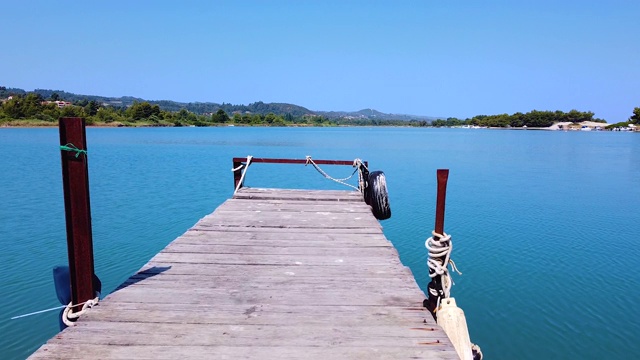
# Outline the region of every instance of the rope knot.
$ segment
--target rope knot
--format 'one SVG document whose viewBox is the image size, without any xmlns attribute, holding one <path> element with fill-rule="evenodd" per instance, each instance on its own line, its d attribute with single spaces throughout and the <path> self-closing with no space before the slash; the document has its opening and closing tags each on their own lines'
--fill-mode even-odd
<svg viewBox="0 0 640 360">
<path fill-rule="evenodd" d="M 445 233 L 441 234 L 433 231 L 431 236 L 425 242 L 425 246 L 428 251 L 429 257 L 427 261 L 427 264 L 429 268 L 429 277 L 434 278 L 440 275 L 445 298 L 449 298 L 451 288 L 453 284 L 450 274 L 448 270 L 448 265 L 451 265 L 452 269 L 462 276 L 462 273 L 457 268 L 454 262 L 450 258 L 452 250 L 452 245 L 451 236 Z"/>
<path fill-rule="evenodd" d="M 87 151 L 82 149 L 77 148 L 74 144 L 70 143 L 66 143 L 68 144 L 62 145 L 60 146 L 60 150 L 65 151 L 71 152 L 75 152 L 75 157 L 78 158 L 80 154 L 84 154 L 85 156 L 87 155 Z"/>
<path fill-rule="evenodd" d="M 242 187 L 245 176 L 249 166 L 250 165 L 253 158 L 253 156 L 249 155 L 247 157 L 246 163 L 244 164 L 241 163 L 238 167 L 232 169 L 232 172 L 236 173 L 235 172 L 241 169 L 244 169 L 241 175 L 241 177 L 234 191 L 235 195 L 241 187 Z"/>
<path fill-rule="evenodd" d="M 75 321 L 89 309 L 97 305 L 99 301 L 99 297 L 95 297 L 97 298 L 87 300 L 87 301 L 75 305 L 70 302 L 65 308 L 62 314 L 62 319 L 63 323 L 69 327 L 75 326 Z M 81 310 L 75 313 L 71 312 L 72 308 L 82 306 Z"/>
</svg>

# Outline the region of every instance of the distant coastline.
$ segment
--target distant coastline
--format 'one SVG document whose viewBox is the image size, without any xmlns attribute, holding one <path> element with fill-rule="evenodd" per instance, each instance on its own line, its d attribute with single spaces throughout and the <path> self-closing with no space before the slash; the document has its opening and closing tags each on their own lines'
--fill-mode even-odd
<svg viewBox="0 0 640 360">
<path fill-rule="evenodd" d="M 0 127 L 55 127 L 60 117 L 85 117 L 87 126 L 104 127 L 197 127 L 220 126 L 301 127 L 380 126 L 409 127 L 448 127 L 544 130 L 619 131 L 637 131 L 636 126 L 640 126 L 640 108 L 636 107 L 627 121 L 611 124 L 603 119 L 596 118 L 594 112 L 573 110 L 568 112 L 531 110 L 525 113 L 517 112 L 513 114 L 479 115 L 466 119 L 387 114 L 371 109 L 365 109 L 357 112 L 313 111 L 294 104 L 257 102 L 247 105 L 240 105 L 209 103 L 179 103 L 167 100 L 149 101 L 131 97 L 109 98 L 90 95 L 80 95 L 59 91 L 37 89 L 31 92 L 0 86 Z"/>
<path fill-rule="evenodd" d="M 584 122 L 580 123 L 556 123 L 548 127 L 496 127 L 474 126 L 421 126 L 424 128 L 440 128 L 477 129 L 500 130 L 531 131 L 608 131 L 633 132 L 640 132 L 640 126 L 635 126 L 631 124 L 625 127 L 619 127 L 607 128 L 608 124 L 589 122 Z M 324 125 L 298 124 L 290 124 L 277 126 L 261 124 L 213 124 L 205 126 L 187 125 L 182 126 L 149 124 L 143 123 L 128 124 L 116 123 L 95 123 L 93 124 L 87 124 L 87 128 L 127 128 L 194 127 L 262 127 L 266 128 L 271 127 L 317 128 L 326 127 L 365 127 L 369 126 L 382 127 L 391 127 L 395 128 L 404 127 L 417 127 L 409 125 Z M 13 120 L 7 123 L 0 123 L 0 129 L 11 129 L 22 128 L 26 129 L 49 128 L 58 128 L 57 123 L 45 122 L 43 121 L 35 122 L 31 120 Z"/>
</svg>

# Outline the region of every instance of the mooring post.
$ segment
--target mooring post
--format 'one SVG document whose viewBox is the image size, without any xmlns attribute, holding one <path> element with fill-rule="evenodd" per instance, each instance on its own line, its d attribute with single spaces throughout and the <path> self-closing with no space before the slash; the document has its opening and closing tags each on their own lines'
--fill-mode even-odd
<svg viewBox="0 0 640 360">
<path fill-rule="evenodd" d="M 68 255 L 70 274 L 72 304 L 80 304 L 96 296 L 93 283 L 94 264 L 89 189 L 86 135 L 85 122 L 83 118 L 59 118 L 59 127 L 66 223 Z M 83 307 L 77 306 L 71 310 L 75 312 L 80 311 Z"/>
<path fill-rule="evenodd" d="M 448 169 L 437 169 L 437 192 L 436 207 L 435 226 L 434 231 L 438 234 L 444 234 L 444 221 L 445 211 L 446 189 L 448 179 L 449 171 Z M 436 308 L 438 303 L 438 299 L 444 297 L 444 293 L 440 276 L 433 277 L 428 285 L 428 298 L 425 302 L 424 306 L 430 311 L 435 319 L 436 317 Z M 444 264 L 446 255 L 444 255 L 436 260 L 441 262 L 442 266 L 446 266 L 448 264 Z M 431 276 L 435 271 L 430 268 L 429 272 Z M 436 240 L 434 234 L 434 240 Z"/>
<path fill-rule="evenodd" d="M 233 161 L 233 165 L 232 169 L 235 171 L 233 171 L 234 179 L 234 189 L 238 188 L 238 183 L 240 182 L 242 175 L 242 169 L 241 167 L 242 163 L 238 158 L 234 158 Z M 243 185 L 239 186 L 242 187 L 242 186 Z"/>
</svg>

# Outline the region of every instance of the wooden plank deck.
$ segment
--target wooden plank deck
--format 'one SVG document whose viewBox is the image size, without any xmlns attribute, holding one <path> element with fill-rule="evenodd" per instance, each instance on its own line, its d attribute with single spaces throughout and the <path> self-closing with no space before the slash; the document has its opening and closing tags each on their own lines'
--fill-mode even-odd
<svg viewBox="0 0 640 360">
<path fill-rule="evenodd" d="M 459 359 L 446 335 L 422 306 L 424 295 L 417 285 L 410 270 L 402 265 L 392 244 L 384 237 L 380 225 L 357 192 L 260 189 L 241 189 L 237 194 L 170 244 L 139 271 L 82 317 L 75 327 L 66 329 L 42 346 L 31 359 L 240 359 Z"/>
</svg>

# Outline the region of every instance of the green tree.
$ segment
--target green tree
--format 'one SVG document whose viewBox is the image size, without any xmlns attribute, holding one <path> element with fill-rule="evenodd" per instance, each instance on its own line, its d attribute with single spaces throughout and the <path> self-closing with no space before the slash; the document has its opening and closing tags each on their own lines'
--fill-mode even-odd
<svg viewBox="0 0 640 360">
<path fill-rule="evenodd" d="M 243 114 L 243 122 L 249 124 L 255 125 L 259 125 L 264 123 L 264 116 L 259 114 L 255 114 L 251 115 L 247 114 Z"/>
<path fill-rule="evenodd" d="M 100 104 L 93 100 L 90 100 L 84 107 L 84 112 L 89 116 L 93 116 L 97 114 L 99 107 L 100 109 Z"/>
<path fill-rule="evenodd" d="M 39 94 L 33 93 L 28 93 L 24 98 L 22 103 L 23 113 L 24 117 L 31 118 L 35 117 L 35 115 L 40 114 L 43 108 L 43 98 Z"/>
<path fill-rule="evenodd" d="M 111 123 L 115 121 L 121 121 L 123 120 L 121 115 L 119 114 L 117 110 L 112 107 L 103 107 L 97 110 L 96 117 L 100 122 L 108 123 Z"/>
<path fill-rule="evenodd" d="M 277 119 L 276 115 L 272 113 L 268 113 L 265 117 L 264 119 L 265 121 L 268 125 L 272 125 L 276 120 Z"/>
<path fill-rule="evenodd" d="M 60 112 L 60 116 L 65 117 L 85 117 L 86 115 L 84 112 L 82 107 L 76 106 L 66 106 L 62 108 Z"/>
<path fill-rule="evenodd" d="M 286 113 L 284 116 L 284 121 L 288 123 L 292 123 L 294 122 L 294 118 L 292 114 L 290 113 Z"/>
<path fill-rule="evenodd" d="M 635 107 L 633 111 L 633 115 L 629 118 L 629 121 L 630 123 L 640 125 L 640 107 Z"/>
<path fill-rule="evenodd" d="M 213 123 L 225 123 L 229 122 L 230 119 L 226 112 L 222 109 L 219 109 L 216 113 L 212 115 L 211 119 Z"/>
<path fill-rule="evenodd" d="M 2 106 L 2 110 L 8 118 L 16 119 L 23 118 L 24 116 L 21 103 L 22 97 L 15 94 L 11 99 L 5 102 Z"/>
<path fill-rule="evenodd" d="M 60 116 L 60 110 L 57 105 L 58 104 L 53 103 L 49 103 L 51 104 L 44 105 L 42 111 L 41 116 L 42 114 L 42 119 L 53 122 L 57 121 Z"/>
<path fill-rule="evenodd" d="M 148 118 L 154 115 L 157 117 L 160 115 L 160 109 L 158 105 L 152 105 L 147 102 L 135 102 L 126 110 L 126 115 L 130 117 L 135 121 Z"/>
</svg>

